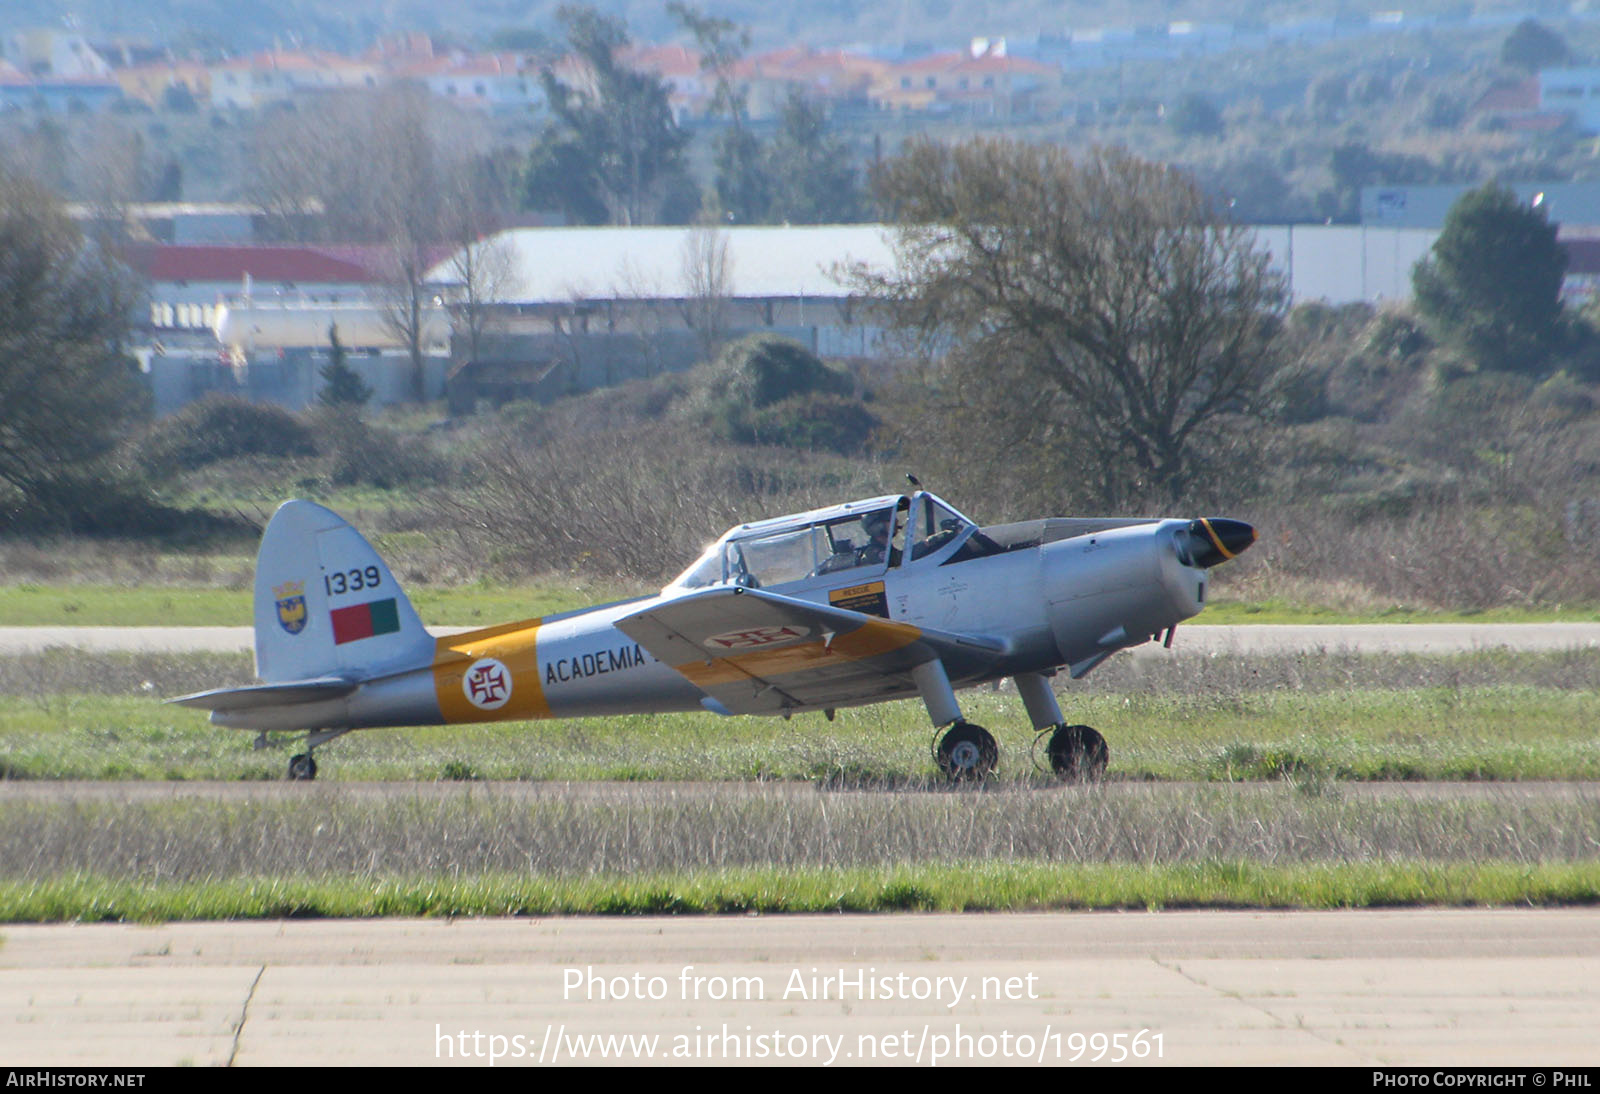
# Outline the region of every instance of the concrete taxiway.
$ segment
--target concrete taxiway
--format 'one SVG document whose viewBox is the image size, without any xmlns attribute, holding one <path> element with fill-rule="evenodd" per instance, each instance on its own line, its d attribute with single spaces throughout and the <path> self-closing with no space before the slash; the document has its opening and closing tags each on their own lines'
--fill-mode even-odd
<svg viewBox="0 0 1600 1094">
<path fill-rule="evenodd" d="M 1600 1055 L 1600 911 L 1551 909 L 1265 913 L 1219 912 L 412 921 L 341 921 L 0 927 L 0 1059 L 9 1065 L 490 1065 L 556 1063 L 1041 1064 L 1216 1065 L 1594 1066 Z"/>
</svg>

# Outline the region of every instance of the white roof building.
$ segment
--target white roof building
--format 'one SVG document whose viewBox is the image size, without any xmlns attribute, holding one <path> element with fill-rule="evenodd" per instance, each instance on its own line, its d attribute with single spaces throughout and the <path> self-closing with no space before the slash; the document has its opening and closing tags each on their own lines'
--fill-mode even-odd
<svg viewBox="0 0 1600 1094">
<path fill-rule="evenodd" d="M 499 303 L 543 310 L 605 303 L 662 303 L 693 298 L 689 267 L 694 246 L 709 230 L 684 227 L 606 228 L 524 228 L 496 234 L 476 246 L 503 254 L 506 268 L 489 295 Z M 853 295 L 837 272 L 856 263 L 887 271 L 895 266 L 892 225 L 846 225 L 842 226 L 741 227 L 714 229 L 712 238 L 726 245 L 727 265 L 722 295 L 736 302 L 845 302 Z M 1257 239 L 1288 277 L 1293 301 L 1324 300 L 1332 304 L 1409 299 L 1411 266 L 1427 254 L 1438 235 L 1437 228 L 1297 225 L 1257 227 Z M 460 284 L 461 262 L 453 258 L 433 267 L 426 280 L 443 287 Z"/>
<path fill-rule="evenodd" d="M 520 229 L 501 232 L 476 245 L 482 253 L 500 252 L 508 268 L 495 296 L 507 304 L 546 305 L 619 300 L 675 300 L 696 296 L 689 270 L 697 244 L 725 244 L 727 260 L 723 294 L 734 299 L 844 298 L 851 294 L 833 274 L 834 267 L 859 262 L 880 268 L 892 267 L 891 231 L 880 224 L 837 226 L 745 226 L 725 228 L 661 227 L 624 228 L 594 227 Z M 446 286 L 461 283 L 461 262 L 454 257 L 430 269 L 427 281 Z"/>
</svg>

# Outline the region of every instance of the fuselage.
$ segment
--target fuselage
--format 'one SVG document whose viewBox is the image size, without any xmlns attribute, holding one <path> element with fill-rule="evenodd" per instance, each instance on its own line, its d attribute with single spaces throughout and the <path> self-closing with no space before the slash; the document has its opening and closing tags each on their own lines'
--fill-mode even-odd
<svg viewBox="0 0 1600 1094">
<path fill-rule="evenodd" d="M 706 587 L 735 583 L 786 597 L 891 620 L 901 635 L 915 630 L 980 637 L 1004 645 L 1005 654 L 980 672 L 950 677 L 953 686 L 964 687 L 1022 673 L 1048 673 L 1064 666 L 1079 676 L 1116 651 L 1147 641 L 1202 610 L 1208 576 L 1187 548 L 1188 521 L 1038 521 L 986 529 L 952 518 L 908 536 L 903 518 L 879 558 L 838 533 L 848 518 L 858 530 L 860 513 L 841 508 L 732 530 L 701 561 L 661 595 L 436 638 L 432 662 L 366 680 L 348 696 L 294 707 L 217 712 L 216 722 L 250 729 L 349 728 L 632 714 L 717 708 L 683 671 L 660 660 L 615 626 L 619 620 Z M 806 560 L 773 562 L 777 545 L 793 555 L 794 543 L 808 543 Z M 860 703 L 918 694 L 909 674 L 901 691 L 861 698 Z M 905 515 L 924 495 L 890 500 Z"/>
</svg>

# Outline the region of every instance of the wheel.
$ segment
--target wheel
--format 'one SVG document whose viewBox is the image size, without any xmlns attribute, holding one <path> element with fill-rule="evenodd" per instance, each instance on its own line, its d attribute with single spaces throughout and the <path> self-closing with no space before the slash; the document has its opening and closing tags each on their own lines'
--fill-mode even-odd
<svg viewBox="0 0 1600 1094">
<path fill-rule="evenodd" d="M 295 781 L 308 781 L 316 779 L 317 766 L 311 754 L 306 753 L 293 756 L 289 763 L 288 770 L 288 779 Z"/>
<path fill-rule="evenodd" d="M 1053 770 L 1060 779 L 1084 782 L 1102 780 L 1107 766 L 1109 753 L 1104 737 L 1097 731 L 1088 725 L 1061 725 L 1051 736 L 1046 750 Z"/>
<path fill-rule="evenodd" d="M 982 726 L 958 721 L 941 739 L 936 752 L 936 761 L 941 771 L 953 781 L 982 780 L 992 773 L 998 762 L 998 751 L 995 739 Z"/>
</svg>

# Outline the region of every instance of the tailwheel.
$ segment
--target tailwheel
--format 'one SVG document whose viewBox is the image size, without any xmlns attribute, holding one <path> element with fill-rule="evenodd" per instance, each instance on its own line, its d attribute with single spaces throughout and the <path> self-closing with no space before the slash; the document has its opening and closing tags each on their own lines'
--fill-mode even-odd
<svg viewBox="0 0 1600 1094">
<path fill-rule="evenodd" d="M 1064 781 L 1095 782 L 1102 780 L 1109 760 L 1109 752 L 1104 736 L 1088 725 L 1060 725 L 1053 731 L 1047 746 L 1047 753 L 1053 772 Z"/>
<path fill-rule="evenodd" d="M 288 778 L 293 781 L 308 781 L 316 779 L 317 765 L 312 755 L 308 752 L 294 755 L 289 762 L 288 769 Z"/>
<path fill-rule="evenodd" d="M 957 722 L 940 740 L 935 755 L 936 764 L 943 773 L 953 781 L 979 781 L 991 774 L 998 764 L 998 749 L 994 737 L 983 727 L 968 722 Z"/>
</svg>

